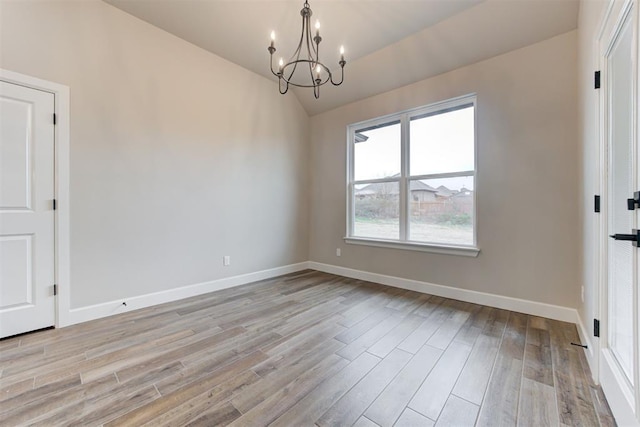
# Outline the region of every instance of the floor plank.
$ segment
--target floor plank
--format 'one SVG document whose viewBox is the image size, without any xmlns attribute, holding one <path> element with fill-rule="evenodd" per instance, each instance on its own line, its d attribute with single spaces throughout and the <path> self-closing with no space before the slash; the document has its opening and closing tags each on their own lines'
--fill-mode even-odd
<svg viewBox="0 0 640 427">
<path fill-rule="evenodd" d="M 386 357 L 390 353 L 410 334 L 421 324 L 424 319 L 420 316 L 416 315 L 408 315 L 398 325 L 367 350 L 370 353 L 382 358 Z"/>
<path fill-rule="evenodd" d="M 453 342 L 443 354 L 436 365 L 431 371 L 408 405 L 412 409 L 420 413 L 433 420 L 437 420 L 457 380 L 459 375 L 463 368 L 471 351 L 470 347 L 464 344 Z"/>
<path fill-rule="evenodd" d="M 324 382 L 318 387 L 308 394 L 277 419 L 270 425 L 274 427 L 287 427 L 291 426 L 302 425 L 309 420 L 316 420 L 365 376 L 372 369 L 380 362 L 380 359 L 368 353 L 364 353 L 338 373 Z"/>
<path fill-rule="evenodd" d="M 344 345 L 336 340 L 332 340 L 317 351 L 307 354 L 296 360 L 290 365 L 285 365 L 282 368 L 264 375 L 258 383 L 253 386 L 246 389 L 236 395 L 232 401 L 235 407 L 243 413 L 249 412 L 252 408 L 271 397 L 275 390 L 279 390 L 285 387 L 290 383 L 300 377 L 306 372 L 322 362 Z M 342 359 L 337 359 L 342 363 Z M 257 367 L 254 371 L 258 371 Z"/>
<path fill-rule="evenodd" d="M 226 397 L 231 395 L 236 391 L 255 383 L 259 378 L 256 374 L 251 371 L 245 371 L 234 377 L 233 377 L 213 388 L 185 401 L 181 404 L 177 404 L 165 412 L 146 423 L 151 426 L 154 425 L 183 425 L 193 422 L 200 423 L 208 419 L 220 417 L 222 412 L 226 414 L 225 419 L 230 422 L 241 416 L 241 413 L 227 401 Z M 227 412 L 224 408 L 230 406 L 235 410 Z M 228 402 L 220 408 L 219 402 Z M 201 417 L 208 412 L 212 412 L 209 416 Z M 232 417 L 235 413 L 238 416 Z"/>
<path fill-rule="evenodd" d="M 356 422 L 364 412 L 407 363 L 411 359 L 412 355 L 401 350 L 395 349 L 373 369 L 355 386 L 344 396 L 319 418 L 316 424 L 320 426 L 339 426 L 350 425 Z"/>
<path fill-rule="evenodd" d="M 398 325 L 402 320 L 401 316 L 395 314 L 386 318 L 381 322 L 367 331 L 367 332 L 354 341 L 337 352 L 337 354 L 349 360 L 355 360 L 358 356 L 380 340 L 384 336 Z"/>
<path fill-rule="evenodd" d="M 413 396 L 438 360 L 442 354 L 441 350 L 425 345 L 411 360 L 377 398 L 365 413 L 366 417 L 381 426 L 391 426 L 399 417 Z"/>
<path fill-rule="evenodd" d="M 158 388 L 163 395 L 150 404 L 132 411 L 108 424 L 108 426 L 121 426 L 142 424 L 151 420 L 171 410 L 176 406 L 212 389 L 216 386 L 233 377 L 256 364 L 266 359 L 266 355 L 258 351 L 242 359 L 212 373 L 199 376 L 197 380 L 186 382 L 182 387 L 173 389 L 169 392 L 162 393 L 162 389 Z M 223 394 L 230 394 L 224 389 Z"/>
<path fill-rule="evenodd" d="M 378 425 L 367 418 L 363 416 L 359 418 L 355 424 L 353 424 L 353 427 L 379 427 Z"/>
<path fill-rule="evenodd" d="M 491 373 L 493 369 L 500 342 L 499 338 L 484 335 L 480 335 L 476 341 L 468 360 L 461 373 L 453 390 L 453 394 L 477 405 L 481 404 L 486 390 Z"/>
<path fill-rule="evenodd" d="M 557 408 L 555 391 L 553 387 L 527 378 L 523 378 L 518 417 L 518 426 L 529 426 L 533 427 L 538 426 L 546 426 L 559 425 L 559 418 Z"/>
<path fill-rule="evenodd" d="M 444 303 L 434 308 L 434 309 L 424 321 L 404 340 L 400 344 L 398 348 L 413 354 L 417 353 L 423 345 L 427 342 L 446 320 L 453 310 L 450 306 L 454 303 L 451 301 L 445 301 Z"/>
<path fill-rule="evenodd" d="M 416 412 L 409 408 L 406 408 L 401 415 L 394 425 L 394 427 L 430 427 L 435 425 L 434 421 Z"/>
<path fill-rule="evenodd" d="M 342 370 L 349 362 L 333 353 L 311 369 L 302 374 L 284 387 L 271 393 L 270 396 L 244 414 L 230 425 L 239 427 L 251 425 L 252 426 L 265 426 L 274 421 L 326 379 L 331 377 Z"/>
<path fill-rule="evenodd" d="M 467 427 L 474 427 L 479 408 L 478 406 L 457 397 L 458 396 L 451 395 L 447 401 L 435 426 L 450 427 L 448 426 Z"/>
<path fill-rule="evenodd" d="M 436 331 L 429 339 L 426 343 L 432 346 L 443 350 L 446 349 L 457 334 L 470 315 L 470 311 L 466 308 L 466 304 L 457 302 L 453 305 L 454 309 L 453 312 Z"/>
<path fill-rule="evenodd" d="M 522 376 L 526 333 L 527 317 L 513 312 L 509 317 L 489 383 L 481 408 L 477 423 L 478 426 L 512 426 L 516 424 Z"/>
</svg>

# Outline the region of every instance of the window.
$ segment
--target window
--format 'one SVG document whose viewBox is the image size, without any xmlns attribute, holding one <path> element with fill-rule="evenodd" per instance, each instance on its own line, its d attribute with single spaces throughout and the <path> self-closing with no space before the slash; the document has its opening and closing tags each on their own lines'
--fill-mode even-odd
<svg viewBox="0 0 640 427">
<path fill-rule="evenodd" d="M 348 180 L 348 207 L 347 242 L 470 255 L 477 255 L 475 228 L 475 120 L 476 98 L 474 94 L 424 107 L 348 126 L 349 143 Z"/>
</svg>

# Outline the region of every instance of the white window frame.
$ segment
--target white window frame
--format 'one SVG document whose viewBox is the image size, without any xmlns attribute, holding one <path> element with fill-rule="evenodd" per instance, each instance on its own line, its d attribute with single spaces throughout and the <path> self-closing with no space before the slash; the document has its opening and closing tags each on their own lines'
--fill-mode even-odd
<svg viewBox="0 0 640 427">
<path fill-rule="evenodd" d="M 346 233 L 345 242 L 351 244 L 449 254 L 476 257 L 480 250 L 477 244 L 477 141 L 477 97 L 474 93 L 385 116 L 352 124 L 347 127 L 347 204 Z M 472 176 L 474 180 L 473 203 L 473 245 L 461 245 L 412 241 L 408 239 L 409 208 L 410 198 L 407 189 L 410 181 L 453 177 Z M 435 113 L 457 108 L 473 104 L 474 110 L 474 170 L 470 171 L 409 176 L 410 148 L 410 119 L 421 115 Z M 386 182 L 397 182 L 399 186 L 400 217 L 399 221 L 400 233 L 399 240 L 380 239 L 353 235 L 354 225 L 355 186 L 363 184 L 383 183 Z M 355 131 L 361 128 L 393 123 L 401 122 L 401 168 L 399 177 L 362 180 L 356 181 L 354 177 L 354 167 Z"/>
</svg>

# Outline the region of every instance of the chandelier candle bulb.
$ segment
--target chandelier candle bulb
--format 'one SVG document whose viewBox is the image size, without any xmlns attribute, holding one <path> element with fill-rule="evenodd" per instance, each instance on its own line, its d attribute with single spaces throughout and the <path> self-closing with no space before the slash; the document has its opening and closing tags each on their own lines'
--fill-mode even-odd
<svg viewBox="0 0 640 427">
<path fill-rule="evenodd" d="M 316 32 L 316 36 L 318 39 L 320 35 L 319 34 L 320 24 L 318 20 L 316 20 L 315 26 Z"/>
<path fill-rule="evenodd" d="M 271 36 L 271 40 L 270 47 L 274 48 L 275 38 L 275 33 L 273 30 L 270 35 Z"/>
<path fill-rule="evenodd" d="M 339 60 L 344 61 L 344 46 L 341 46 L 340 49 L 340 53 L 341 59 Z"/>
<path fill-rule="evenodd" d="M 280 58 L 279 63 L 279 74 L 282 74 L 283 69 L 284 65 L 284 61 L 283 58 Z"/>
</svg>

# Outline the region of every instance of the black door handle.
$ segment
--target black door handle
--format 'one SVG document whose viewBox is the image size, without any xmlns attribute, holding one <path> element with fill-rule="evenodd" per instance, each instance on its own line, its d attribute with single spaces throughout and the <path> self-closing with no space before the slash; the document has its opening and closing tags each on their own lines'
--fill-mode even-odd
<svg viewBox="0 0 640 427">
<path fill-rule="evenodd" d="M 638 238 L 637 235 L 631 234 L 617 234 L 613 235 L 609 236 L 615 240 L 630 241 L 637 241 Z"/>
<path fill-rule="evenodd" d="M 628 241 L 632 241 L 634 246 L 638 247 L 640 243 L 640 230 L 633 229 L 632 232 L 634 234 L 617 234 L 611 235 L 609 236 L 615 240 Z"/>
</svg>

